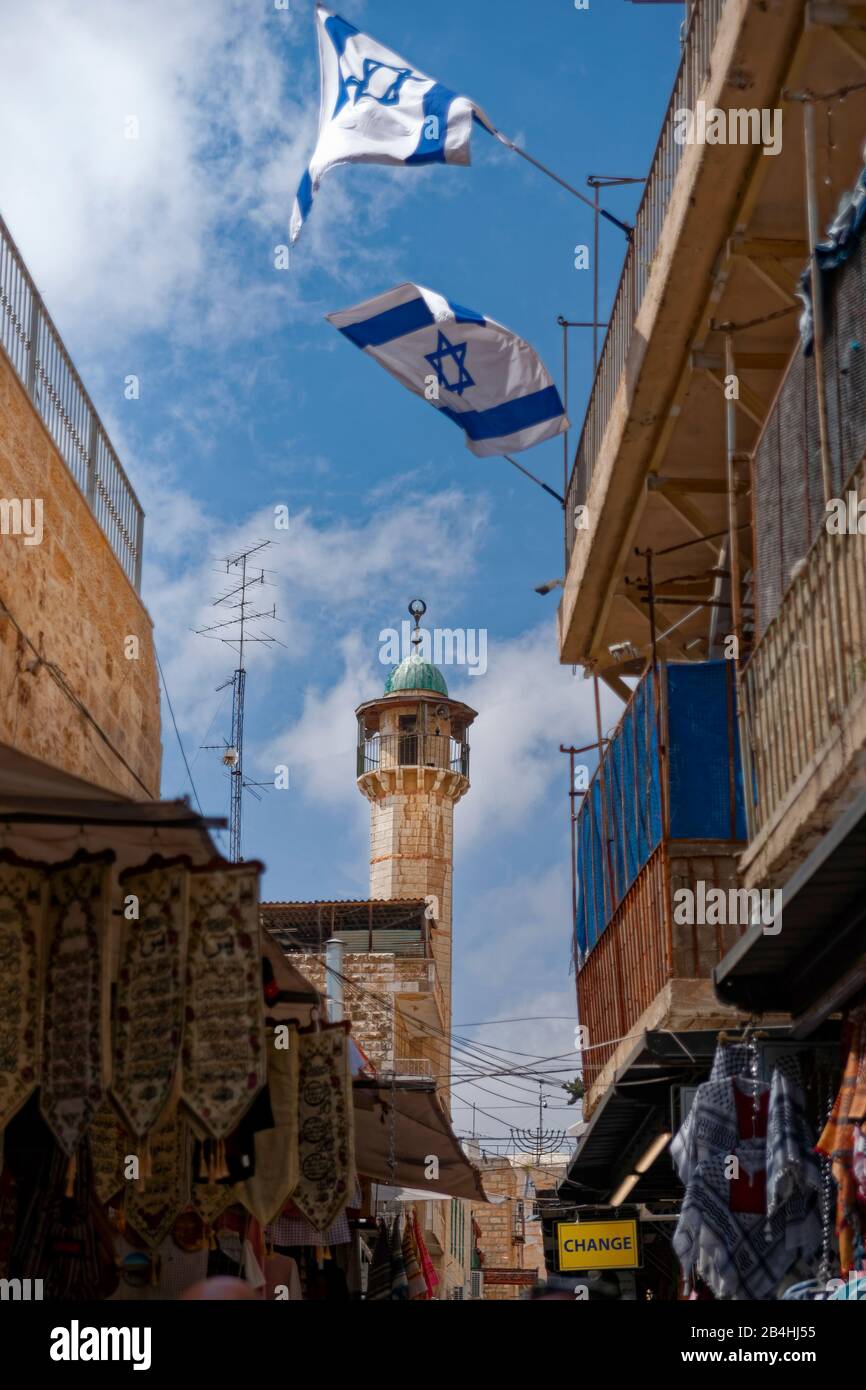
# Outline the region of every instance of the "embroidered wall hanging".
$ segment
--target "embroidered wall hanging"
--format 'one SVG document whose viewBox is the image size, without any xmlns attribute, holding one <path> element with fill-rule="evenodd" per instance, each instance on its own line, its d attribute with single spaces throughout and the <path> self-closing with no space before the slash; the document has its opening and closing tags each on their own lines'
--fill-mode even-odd
<svg viewBox="0 0 866 1390">
<path fill-rule="evenodd" d="M 191 1188 L 191 1205 L 204 1223 L 209 1230 L 226 1208 L 237 1200 L 231 1184 L 208 1181 L 193 1181 Z"/>
<path fill-rule="evenodd" d="M 141 868 L 130 869 L 119 875 L 123 900 L 115 1008 L 112 1095 L 132 1134 L 142 1139 L 155 1124 L 170 1098 L 179 1063 L 183 1023 L 188 897 L 188 859 L 165 860 L 156 856 Z"/>
<path fill-rule="evenodd" d="M 222 1139 L 234 1129 L 265 1082 L 265 1061 L 261 954 L 258 899 L 258 881 L 262 866 L 253 861 L 237 865 L 220 861 L 189 872 L 189 926 L 186 979 L 182 1098 L 185 1104 L 213 1138 Z"/>
<path fill-rule="evenodd" d="M 235 1196 L 263 1226 L 267 1226 L 280 1211 L 297 1184 L 299 1171 L 298 1160 L 298 1102 L 299 1056 L 297 1028 L 283 1024 L 278 1033 L 269 1030 L 266 1036 L 268 1089 L 275 1127 L 257 1130 L 254 1137 L 255 1171 L 252 1177 L 234 1187 Z M 275 1045 L 277 1041 L 288 1043 L 287 1047 Z"/>
<path fill-rule="evenodd" d="M 345 1207 L 355 1183 L 352 1089 L 348 1041 L 349 1023 L 344 1022 L 298 1032 L 299 1080 L 298 1120 L 299 1180 L 291 1196 L 295 1204 L 317 1230 L 325 1230 Z"/>
<path fill-rule="evenodd" d="M 41 1107 L 45 1119 L 66 1155 L 72 1157 L 104 1096 L 107 1066 L 109 997 L 107 973 L 103 967 L 110 909 L 110 851 L 94 856 L 80 852 L 70 861 L 48 867 L 45 916 L 45 967 Z"/>
<path fill-rule="evenodd" d="M 0 853 L 0 1134 L 37 1086 L 39 1072 L 40 948 L 43 906 L 46 878 L 42 867 L 19 861 L 9 850 Z"/>
<path fill-rule="evenodd" d="M 106 1099 L 92 1117 L 86 1138 L 90 1148 L 94 1190 L 99 1201 L 106 1205 L 125 1185 L 124 1169 L 126 1156 L 135 1152 L 135 1143 L 127 1133 L 110 1103 Z"/>
<path fill-rule="evenodd" d="M 175 1114 L 169 1121 L 153 1131 L 149 1139 L 149 1177 L 127 1181 L 125 1210 L 126 1222 L 149 1248 L 155 1249 L 169 1233 L 175 1220 L 189 1203 L 191 1179 L 190 1163 L 192 1138 L 189 1127 L 182 1117 Z"/>
</svg>

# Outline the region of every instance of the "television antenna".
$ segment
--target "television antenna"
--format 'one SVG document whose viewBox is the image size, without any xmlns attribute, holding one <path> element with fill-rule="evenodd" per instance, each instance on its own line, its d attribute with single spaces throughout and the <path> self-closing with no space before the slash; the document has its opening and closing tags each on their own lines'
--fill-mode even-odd
<svg viewBox="0 0 866 1390">
<path fill-rule="evenodd" d="M 243 793 L 246 789 L 257 800 L 261 800 L 260 788 L 267 788 L 271 783 L 253 781 L 245 778 L 243 764 L 245 688 L 246 684 L 245 649 L 250 643 L 286 645 L 264 630 L 249 629 L 249 624 L 277 620 L 275 605 L 269 610 L 250 612 L 255 603 L 248 596 L 248 591 L 265 585 L 265 569 L 249 566 L 249 559 L 273 544 L 267 540 L 230 555 L 224 559 L 226 575 L 239 577 L 240 582 L 214 600 L 214 607 L 236 611 L 236 616 L 196 630 L 198 635 L 222 642 L 238 653 L 238 662 L 232 676 L 217 687 L 217 691 L 232 687 L 232 712 L 230 740 L 217 745 L 203 745 L 204 749 L 220 751 L 230 780 L 229 857 L 234 863 L 242 860 L 242 825 Z"/>
</svg>

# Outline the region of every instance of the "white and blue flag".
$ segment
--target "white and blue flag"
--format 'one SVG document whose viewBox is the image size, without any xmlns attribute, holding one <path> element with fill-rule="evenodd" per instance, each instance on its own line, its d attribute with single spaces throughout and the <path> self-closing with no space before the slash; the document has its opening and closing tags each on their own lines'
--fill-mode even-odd
<svg viewBox="0 0 866 1390">
<path fill-rule="evenodd" d="M 441 163 L 469 165 L 471 125 L 475 116 L 491 133 L 502 139 L 483 112 L 469 99 L 454 93 L 320 4 L 315 9 L 320 64 L 321 96 L 319 131 L 316 147 L 299 187 L 290 222 L 290 238 L 294 244 L 311 209 L 313 198 L 326 171 L 338 165 L 355 162 L 413 166 Z"/>
<path fill-rule="evenodd" d="M 568 422 L 558 390 L 534 349 L 517 335 L 490 318 L 449 301 L 433 291 L 411 282 L 358 305 L 325 317 L 351 341 L 375 359 L 412 392 L 427 400 L 463 430 L 468 448 L 480 458 L 524 450 L 566 431 Z"/>
</svg>

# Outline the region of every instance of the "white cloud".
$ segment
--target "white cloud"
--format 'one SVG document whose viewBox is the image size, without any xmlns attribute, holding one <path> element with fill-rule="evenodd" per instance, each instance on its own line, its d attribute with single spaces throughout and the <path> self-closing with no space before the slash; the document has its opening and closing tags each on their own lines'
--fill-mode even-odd
<svg viewBox="0 0 866 1390">
<path fill-rule="evenodd" d="M 295 724 L 260 745 L 263 758 L 290 744 L 299 754 L 293 766 L 309 783 L 308 796 L 325 804 L 342 798 L 323 769 L 334 754 L 336 728 L 347 728 L 346 748 L 355 746 L 352 710 L 362 697 L 383 684 L 385 668 L 378 662 L 376 640 L 381 627 L 397 620 L 416 585 L 433 592 L 444 611 L 477 567 L 488 510 L 485 495 L 452 488 L 436 493 L 403 493 L 358 522 L 324 519 L 307 510 L 291 517 L 289 532 L 274 530 L 274 512 L 266 506 L 232 524 L 215 518 L 205 505 L 178 487 L 166 470 L 152 469 L 147 475 L 142 499 L 148 515 L 144 595 L 155 624 L 155 635 L 180 727 L 200 732 L 203 693 L 231 668 L 231 653 L 218 642 L 194 636 L 195 630 L 220 621 L 223 615 L 211 603 L 232 584 L 219 559 L 265 537 L 275 542 L 263 561 L 271 587 L 261 590 L 261 609 L 276 605 L 278 622 L 266 625 L 284 646 L 253 648 L 249 654 L 251 668 L 296 686 L 299 674 L 308 671 L 311 657 L 318 657 L 325 686 L 305 680 L 304 706 Z"/>
<path fill-rule="evenodd" d="M 461 846 L 485 840 L 493 844 L 502 834 L 525 824 L 553 788 L 562 786 L 563 803 L 567 788 L 567 766 L 559 744 L 582 746 L 596 737 L 592 686 L 557 662 L 554 622 L 548 621 L 514 639 L 488 638 L 488 669 L 485 675 L 467 679 L 449 691 L 478 710 L 480 715 L 470 730 L 472 788 L 458 810 Z M 602 686 L 603 728 L 613 721 L 620 703 Z"/>
<path fill-rule="evenodd" d="M 407 179 L 379 169 L 376 198 L 352 198 L 352 182 L 340 177 L 328 181 L 288 273 L 273 269 L 273 247 L 286 241 L 292 198 L 314 142 L 318 110 L 318 74 L 311 6 L 291 4 L 288 10 L 231 0 L 203 5 L 199 0 L 149 0 L 145 6 L 90 0 L 68 7 L 49 0 L 31 0 L 4 10 L 4 68 L 0 94 L 1 198 L 5 218 L 47 303 L 77 351 L 104 350 L 110 339 L 161 330 L 179 343 L 260 335 L 289 315 L 321 316 L 322 305 L 302 308 L 299 285 L 307 270 L 325 263 L 332 277 L 360 286 L 365 269 L 382 261 L 375 237 L 397 200 L 414 195 L 429 172 Z M 253 258 L 239 253 L 236 234 L 241 229 L 256 240 Z M 130 118 L 138 122 L 138 139 L 126 138 Z"/>
</svg>

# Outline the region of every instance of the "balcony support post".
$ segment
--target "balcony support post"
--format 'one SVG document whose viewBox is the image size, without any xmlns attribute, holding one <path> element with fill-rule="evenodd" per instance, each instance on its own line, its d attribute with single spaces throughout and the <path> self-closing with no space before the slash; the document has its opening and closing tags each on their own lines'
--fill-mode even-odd
<svg viewBox="0 0 866 1390">
<path fill-rule="evenodd" d="M 834 496 L 827 415 L 826 382 L 824 367 L 824 317 L 823 288 L 817 256 L 817 247 L 820 235 L 817 187 L 817 162 L 814 103 L 808 97 L 803 101 L 805 168 L 813 325 L 813 339 L 822 477 L 825 504 Z M 835 559 L 835 547 L 831 547 L 828 559 L 831 639 L 833 656 L 836 703 L 835 720 L 840 719 L 844 707 L 844 664 L 842 642 L 842 620 Z"/>
<path fill-rule="evenodd" d="M 38 403 L 36 395 L 37 361 L 39 330 L 39 297 L 34 287 L 30 284 L 30 319 L 28 339 L 29 354 L 27 365 L 26 389 L 28 396 L 38 410 Z"/>
<path fill-rule="evenodd" d="M 599 776 L 602 814 L 602 829 L 604 844 L 605 881 L 607 886 L 607 896 L 609 903 L 609 916 L 612 917 L 616 906 L 610 839 L 610 830 L 604 761 L 604 744 L 601 721 L 599 681 L 597 671 L 593 670 L 593 677 L 599 768 Z"/>
<path fill-rule="evenodd" d="M 748 831 L 751 837 L 754 818 L 753 799 L 752 750 L 742 688 L 742 648 L 743 638 L 741 568 L 738 525 L 737 428 L 736 407 L 729 390 L 726 397 L 726 454 L 727 478 L 728 543 L 727 547 L 730 564 L 731 611 L 735 641 L 734 664 L 738 729 L 744 785 L 744 799 L 748 821 Z M 728 331 L 725 336 L 725 374 L 728 381 L 736 375 L 733 334 Z"/>
</svg>

